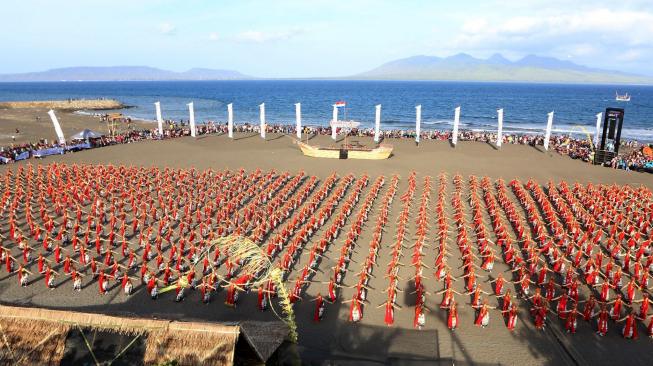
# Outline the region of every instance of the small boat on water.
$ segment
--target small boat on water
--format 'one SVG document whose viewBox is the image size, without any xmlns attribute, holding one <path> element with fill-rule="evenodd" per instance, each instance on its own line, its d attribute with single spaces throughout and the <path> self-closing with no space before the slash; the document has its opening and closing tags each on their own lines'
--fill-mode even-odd
<svg viewBox="0 0 653 366">
<path fill-rule="evenodd" d="M 617 91 L 616 93 L 616 101 L 627 102 L 628 102 L 631 100 L 631 96 L 627 93 L 622 95 L 619 95 Z"/>
<path fill-rule="evenodd" d="M 391 145 L 383 144 L 374 148 L 368 148 L 363 146 L 343 145 L 339 148 L 335 147 L 326 147 L 312 146 L 306 143 L 296 140 L 296 142 L 305 156 L 321 158 L 346 159 L 356 159 L 377 160 L 381 160 L 389 158 L 393 150 L 393 146 Z"/>
</svg>

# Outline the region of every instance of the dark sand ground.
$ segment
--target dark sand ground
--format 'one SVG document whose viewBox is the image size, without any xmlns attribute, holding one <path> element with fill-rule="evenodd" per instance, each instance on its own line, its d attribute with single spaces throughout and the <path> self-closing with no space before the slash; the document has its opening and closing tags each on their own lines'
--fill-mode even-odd
<svg viewBox="0 0 653 366">
<path fill-rule="evenodd" d="M 602 338 L 594 334 L 595 325 L 579 321 L 578 334 L 571 336 L 563 333 L 560 321 L 553 314 L 545 331 L 535 331 L 526 303 L 520 302 L 521 313 L 516 330 L 512 333 L 507 330 L 498 312 L 492 311 L 490 325 L 484 330 L 473 325 L 474 313 L 468 305 L 460 309 L 460 327 L 453 333 L 446 328 L 446 313 L 437 308 L 442 296 L 432 294 L 442 288 L 431 276 L 425 287 L 429 292 L 426 305 L 432 310 L 427 316 L 425 329 L 419 331 L 412 328 L 414 301 L 410 279 L 415 273 L 410 265 L 416 214 L 425 175 L 433 176 L 433 189 L 430 210 L 433 215 L 437 193 L 437 176 L 441 171 L 448 174 L 447 214 L 451 217 L 452 176 L 460 172 L 467 182 L 468 175 L 527 179 L 531 177 L 544 184 L 549 180 L 644 185 L 653 189 L 653 175 L 620 171 L 593 166 L 533 147 L 505 145 L 499 151 L 489 144 L 461 142 L 455 149 L 446 142 L 425 141 L 418 147 L 410 140 L 385 141 L 395 146 L 394 156 L 385 161 L 321 160 L 304 157 L 289 137 L 269 134 L 266 142 L 256 135 L 237 134 L 233 141 L 224 136 L 209 136 L 137 143 L 110 147 L 48 158 L 30 163 L 60 163 L 117 164 L 182 168 L 215 169 L 256 168 L 295 172 L 301 169 L 322 179 L 335 170 L 340 175 L 369 173 L 372 181 L 379 175 L 385 175 L 388 184 L 393 173 L 399 174 L 401 179 L 382 244 L 362 322 L 354 325 L 347 321 L 349 305 L 337 303 L 329 306 L 322 322 L 318 324 L 311 322 L 315 304 L 309 300 L 319 292 L 325 294 L 327 285 L 321 283 L 331 272 L 344 238 L 342 234 L 331 246 L 304 298 L 295 308 L 299 329 L 298 350 L 304 363 L 325 364 L 410 364 L 452 364 L 558 365 L 571 364 L 611 364 L 650 365 L 652 345 L 640 326 L 640 340 L 625 340 L 619 335 L 620 328 L 611 323 L 609 334 Z M 73 294 L 69 281 L 52 290 L 46 290 L 39 275 L 31 279 L 35 282 L 26 288 L 18 288 L 16 279 L 3 271 L 0 275 L 0 302 L 88 311 L 183 319 L 202 319 L 212 321 L 236 321 L 246 319 L 275 320 L 271 312 L 261 313 L 255 310 L 255 293 L 242 297 L 236 310 L 223 306 L 224 291 L 220 292 L 210 305 L 201 304 L 197 293 L 192 293 L 183 303 L 175 303 L 171 292 L 153 302 L 141 289 L 131 297 L 125 297 L 116 286 L 108 295 L 99 296 L 94 281 L 83 292 Z M 402 202 L 397 198 L 406 190 L 408 174 L 417 171 L 417 189 L 412 206 L 404 252 L 400 286 L 405 291 L 398 296 L 398 304 L 404 308 L 396 313 L 395 326 L 388 327 L 383 324 L 383 309 L 376 308 L 387 297 L 382 292 L 387 286 L 387 279 L 383 277 L 396 231 L 396 221 Z M 367 250 L 382 198 L 388 187 L 386 183 L 378 198 L 356 246 L 356 252 L 344 281 L 346 285 L 352 285 Z M 450 265 L 457 275 L 462 274 L 459 252 L 450 234 Z M 432 246 L 425 249 L 424 262 L 431 267 L 437 253 Z M 509 277 L 505 264 L 497 260 L 491 277 L 502 271 Z M 311 143 L 328 144 L 330 137 L 312 138 Z M 354 289 L 344 289 L 339 299 L 350 299 Z M 342 231 L 346 233 L 355 216 L 355 212 Z M 15 169 L 17 165 L 1 166 L 0 171 Z M 295 268 L 301 268 L 308 259 L 302 258 Z M 0 128 L 8 128 L 4 113 Z M 462 280 L 453 286 L 462 293 Z M 459 297 L 458 302 L 469 303 L 468 297 Z M 490 292 L 490 284 L 482 283 L 484 290 Z M 464 202 L 465 212 L 471 212 L 469 204 Z M 2 233 L 6 232 L 7 224 L 2 221 Z M 323 228 L 312 239 L 320 238 Z M 294 281 L 296 270 L 289 278 Z M 354 139 L 366 143 L 369 139 Z M 368 185 L 361 197 L 369 191 Z"/>
<path fill-rule="evenodd" d="M 47 109 L 41 108 L 20 108 L 18 109 L 0 109 L 0 146 L 8 146 L 13 142 L 11 137 L 15 137 L 16 144 L 31 142 L 36 142 L 40 139 L 48 139 L 48 141 L 56 141 L 56 134 Z M 100 118 L 88 115 L 82 115 L 64 111 L 55 111 L 63 132 L 66 138 L 86 128 L 103 133 L 108 133 L 108 128 L 106 123 L 100 122 Z M 146 126 L 150 129 L 154 124 L 134 121 L 132 126 L 135 128 Z M 126 124 L 117 126 L 118 131 L 126 130 Z M 15 129 L 19 130 L 18 134 Z M 100 114 L 104 112 L 99 111 Z"/>
</svg>

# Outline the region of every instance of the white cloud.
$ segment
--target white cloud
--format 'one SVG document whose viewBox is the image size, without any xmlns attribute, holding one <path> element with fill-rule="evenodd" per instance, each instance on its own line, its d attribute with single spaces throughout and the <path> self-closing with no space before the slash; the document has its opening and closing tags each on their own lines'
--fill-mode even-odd
<svg viewBox="0 0 653 366">
<path fill-rule="evenodd" d="M 538 20 L 536 18 L 528 17 L 513 17 L 515 18 L 510 18 L 505 21 L 501 28 L 501 31 L 509 35 L 526 35 L 536 31 L 539 24 Z"/>
<path fill-rule="evenodd" d="M 642 50 L 636 49 L 630 49 L 621 54 L 617 56 L 617 60 L 627 62 L 638 61 L 642 58 L 643 54 L 642 55 Z"/>
<path fill-rule="evenodd" d="M 629 11 L 613 11 L 606 9 L 597 9 L 573 14 L 565 15 L 502 17 L 497 17 L 493 19 L 480 18 L 464 23 L 459 34 L 455 39 L 455 43 L 462 47 L 477 47 L 482 45 L 492 47 L 517 41 L 525 41 L 540 42 L 544 40 L 568 42 L 575 42 L 577 38 L 587 39 L 602 42 L 634 44 L 645 42 L 653 43 L 650 35 L 653 31 L 653 13 Z"/>
<path fill-rule="evenodd" d="M 650 73 L 640 68 L 645 60 L 653 58 L 653 11 L 611 10 L 607 8 L 599 8 L 577 9 L 563 13 L 542 13 L 536 16 L 504 16 L 505 14 L 488 14 L 468 20 L 461 25 L 458 31 L 444 47 L 452 50 L 483 53 L 494 52 L 510 53 L 515 52 L 523 55 L 531 53 L 562 58 L 569 57 L 578 62 L 593 65 L 627 69 L 631 67 Z"/>
<path fill-rule="evenodd" d="M 247 31 L 237 34 L 234 38 L 235 40 L 243 42 L 249 42 L 260 43 L 277 41 L 290 39 L 302 34 L 306 32 L 303 29 L 298 28 L 294 29 L 281 31 L 273 31 L 269 32 L 261 31 L 252 31 L 254 30 Z"/>
<path fill-rule="evenodd" d="M 564 53 L 568 55 L 569 58 L 582 57 L 587 57 L 599 54 L 600 50 L 594 45 L 589 43 L 584 43 L 580 42 L 582 43 L 567 44 L 559 46 L 557 49 L 559 49 L 560 53 Z"/>
<path fill-rule="evenodd" d="M 213 32 L 209 34 L 208 39 L 211 41 L 216 41 L 220 39 L 219 35 L 215 32 Z"/>
<path fill-rule="evenodd" d="M 464 34 L 475 34 L 482 33 L 489 25 L 486 19 L 479 18 L 479 19 L 466 20 L 461 29 Z"/>
<path fill-rule="evenodd" d="M 176 34 L 177 29 L 176 26 L 170 23 L 166 22 L 159 24 L 159 30 L 161 34 L 168 35 L 172 35 Z"/>
</svg>

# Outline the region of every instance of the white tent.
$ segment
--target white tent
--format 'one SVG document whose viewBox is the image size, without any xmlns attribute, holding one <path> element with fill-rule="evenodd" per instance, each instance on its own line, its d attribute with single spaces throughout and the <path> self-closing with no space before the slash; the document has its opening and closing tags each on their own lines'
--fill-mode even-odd
<svg viewBox="0 0 653 366">
<path fill-rule="evenodd" d="M 73 140 L 85 140 L 91 138 L 99 138 L 103 136 L 104 136 L 104 134 L 88 129 L 84 129 L 84 130 L 78 133 L 71 136 L 70 139 Z"/>
</svg>

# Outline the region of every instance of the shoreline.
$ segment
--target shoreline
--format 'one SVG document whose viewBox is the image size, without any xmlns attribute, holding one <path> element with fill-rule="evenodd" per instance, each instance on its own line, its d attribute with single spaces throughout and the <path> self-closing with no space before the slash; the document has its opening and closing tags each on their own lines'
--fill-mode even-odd
<svg viewBox="0 0 653 366">
<path fill-rule="evenodd" d="M 45 109 L 34 108 L 0 111 L 0 146 L 6 150 L 36 143 L 44 139 L 52 142 L 57 141 L 54 129 Z M 82 112 L 78 111 L 70 112 L 59 112 L 59 120 L 66 138 L 87 128 L 105 134 L 109 132 L 109 125 L 101 120 L 104 113 Z M 570 160 L 578 159 L 586 162 L 592 160 L 592 146 L 588 138 L 574 138 L 568 135 L 551 134 L 550 152 Z M 139 139 L 151 140 L 158 139 L 157 126 L 155 121 L 132 120 L 131 124 L 119 122 L 117 133 L 135 132 L 142 135 Z M 640 155 L 642 144 L 636 144 L 624 139 L 621 146 L 620 159 L 632 169 L 642 169 L 646 163 L 642 161 L 642 157 L 633 155 L 633 151 Z M 544 136 L 529 134 L 503 134 L 503 145 L 517 145 L 541 148 Z M 475 132 L 462 129 L 459 133 L 458 143 L 477 142 L 495 147 L 496 134 L 487 132 Z M 414 131 L 406 130 L 382 130 L 381 136 L 386 142 L 414 144 Z M 422 144 L 426 142 L 450 142 L 451 131 L 431 130 L 423 130 L 421 134 Z M 198 124 L 200 139 L 215 134 L 226 134 L 227 125 L 209 122 Z M 164 129 L 167 138 L 190 134 L 188 125 L 182 126 L 166 121 Z M 267 134 L 294 136 L 295 125 L 267 125 Z M 359 128 L 348 133 L 348 139 L 365 139 L 370 145 L 375 144 L 371 140 L 374 130 L 367 128 Z M 303 136 L 324 137 L 330 134 L 330 127 L 303 126 Z M 259 124 L 234 124 L 234 133 L 258 135 Z M 334 142 L 328 138 L 323 140 L 329 144 Z M 339 134 L 339 139 L 343 138 L 344 134 Z M 10 159 L 11 155 L 2 154 Z M 616 163 L 621 162 L 617 158 Z"/>
<path fill-rule="evenodd" d="M 540 131 L 529 127 L 507 127 L 504 125 L 503 132 L 503 136 L 529 136 L 544 137 L 544 130 Z M 586 140 L 588 135 L 592 135 L 592 133 L 587 131 L 576 131 L 565 129 L 559 129 L 553 128 L 551 131 L 551 137 L 567 137 L 582 140 Z M 430 122 L 422 121 L 421 130 L 421 134 L 451 134 L 452 128 L 446 129 L 436 128 L 431 126 L 443 124 L 442 121 Z M 496 129 L 470 128 L 464 126 L 459 129 L 459 134 L 496 134 Z M 406 134 L 415 135 L 415 128 L 401 128 L 401 125 L 394 128 L 381 125 L 381 134 L 401 131 Z M 622 132 L 622 142 L 636 142 L 640 144 L 653 144 L 653 138 L 636 138 L 624 137 Z M 254 128 L 259 126 L 259 121 L 234 121 L 234 127 L 239 126 L 247 128 Z M 227 125 L 226 121 L 210 119 L 195 121 L 198 126 L 215 124 L 216 125 Z M 295 126 L 295 121 L 291 122 L 270 122 L 266 124 L 270 128 L 283 128 Z M 302 128 L 321 129 L 330 128 L 328 124 L 322 124 L 302 121 Z M 76 110 L 71 113 L 83 116 L 101 117 L 103 113 L 96 113 L 92 110 Z M 154 119 L 150 119 L 133 115 L 125 114 L 124 118 L 130 118 L 135 121 L 153 124 L 158 122 Z M 366 131 L 374 128 L 366 126 L 362 125 L 354 130 Z M 164 124 L 172 122 L 178 123 L 177 119 L 168 119 L 164 118 Z M 181 119 L 187 127 L 188 123 L 188 119 Z M 132 106 L 125 106 L 123 109 L 136 108 Z M 452 127 L 452 123 L 444 123 Z"/>
</svg>

